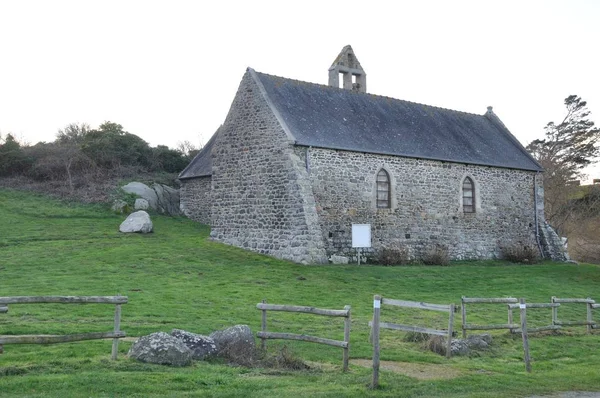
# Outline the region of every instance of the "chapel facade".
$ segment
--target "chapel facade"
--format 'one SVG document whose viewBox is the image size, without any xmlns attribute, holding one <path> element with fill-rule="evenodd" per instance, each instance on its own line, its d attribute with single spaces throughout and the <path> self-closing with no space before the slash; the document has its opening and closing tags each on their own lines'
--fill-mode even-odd
<svg viewBox="0 0 600 398">
<path fill-rule="evenodd" d="M 452 259 L 487 259 L 500 257 L 502 247 L 508 245 L 534 245 L 546 257 L 564 261 L 564 251 L 558 238 L 544 221 L 542 168 L 507 129 L 489 106 L 483 115 L 470 114 L 366 93 L 366 74 L 350 46 L 345 46 L 329 69 L 329 85 L 320 85 L 259 73 L 248 67 L 225 121 L 198 155 L 181 173 L 181 210 L 188 217 L 211 226 L 211 238 L 221 242 L 300 263 L 325 263 L 333 256 L 356 257 L 356 249 L 352 247 L 352 225 L 370 225 L 372 248 L 362 249 L 367 256 L 375 256 L 383 248 L 404 248 L 417 260 L 430 246 L 439 245 L 447 248 Z"/>
</svg>

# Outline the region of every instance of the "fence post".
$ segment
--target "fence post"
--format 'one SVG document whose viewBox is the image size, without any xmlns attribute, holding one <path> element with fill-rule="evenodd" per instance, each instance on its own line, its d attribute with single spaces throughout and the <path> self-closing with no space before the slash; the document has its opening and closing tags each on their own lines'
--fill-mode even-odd
<svg viewBox="0 0 600 398">
<path fill-rule="evenodd" d="M 552 307 L 552 325 L 557 325 L 557 320 L 558 322 L 557 315 L 557 307 Z M 556 297 L 554 296 L 552 296 L 551 301 L 551 303 L 555 303 L 556 301 Z"/>
<path fill-rule="evenodd" d="M 594 303 L 591 302 L 587 303 L 587 333 L 590 334 L 591 334 L 592 330 L 592 321 L 593 323 L 592 316 L 592 308 L 593 304 Z M 590 296 L 586 299 L 591 300 Z"/>
<path fill-rule="evenodd" d="M 372 328 L 373 350 L 373 375 L 371 388 L 375 390 L 378 386 L 379 374 L 380 359 L 379 361 L 380 348 L 379 343 L 380 319 L 381 299 L 381 295 L 375 295 L 373 307 L 374 307 L 373 315 Z"/>
<path fill-rule="evenodd" d="M 267 331 L 267 312 L 264 308 L 262 311 L 261 329 L 262 333 Z M 266 349 L 266 339 L 262 337 L 261 338 L 261 348 L 264 352 Z M 266 300 L 264 298 L 261 303 L 266 304 Z"/>
<path fill-rule="evenodd" d="M 466 335 L 466 305 L 464 301 L 465 296 L 462 296 L 461 301 L 462 322 L 462 336 L 464 340 L 467 336 Z"/>
<path fill-rule="evenodd" d="M 448 334 L 446 352 L 446 357 L 449 358 L 451 357 L 451 345 L 453 334 L 453 327 L 454 319 L 455 305 L 451 304 L 449 308 L 450 314 L 449 313 Z"/>
<path fill-rule="evenodd" d="M 524 359 L 527 373 L 531 372 L 530 356 L 529 349 L 527 332 L 526 309 L 526 304 L 524 298 L 520 298 L 519 301 L 520 315 L 522 335 L 524 354 Z"/>
<path fill-rule="evenodd" d="M 513 315 L 513 311 L 511 307 L 511 303 L 507 304 L 508 312 L 508 324 L 511 325 L 513 324 L 514 319 Z M 511 334 L 515 333 L 515 330 L 513 329 L 509 329 L 509 331 Z"/>
<path fill-rule="evenodd" d="M 114 332 L 116 333 L 120 331 L 121 311 L 121 304 L 117 304 L 115 305 L 114 328 Z M 112 361 L 117 359 L 118 349 L 119 339 L 114 337 L 112 347 L 112 353 L 111 357 Z M 119 296 L 121 295 L 116 295 Z"/>
<path fill-rule="evenodd" d="M 349 356 L 350 340 L 351 315 L 350 312 L 351 306 L 347 305 L 343 309 L 349 311 L 344 321 L 344 340 L 347 344 L 343 351 L 343 371 L 348 371 Z"/>
</svg>

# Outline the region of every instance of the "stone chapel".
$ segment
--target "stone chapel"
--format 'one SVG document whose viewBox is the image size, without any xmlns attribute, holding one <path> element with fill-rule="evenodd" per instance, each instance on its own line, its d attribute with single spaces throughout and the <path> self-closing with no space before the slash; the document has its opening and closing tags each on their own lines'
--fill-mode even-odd
<svg viewBox="0 0 600 398">
<path fill-rule="evenodd" d="M 329 68 L 329 85 L 320 85 L 261 73 L 249 68 L 244 75 L 225 121 L 201 151 L 181 173 L 181 210 L 186 216 L 211 226 L 211 238 L 217 241 L 300 263 L 325 263 L 333 256 L 356 257 L 356 249 L 352 247 L 353 224 L 367 225 L 371 234 L 371 248 L 361 250 L 368 256 L 375 256 L 381 248 L 406 248 L 416 260 L 429 246 L 442 245 L 448 249 L 452 259 L 486 259 L 500 257 L 502 245 L 535 245 L 545 257 L 565 260 L 558 238 L 544 221 L 542 168 L 509 131 L 489 106 L 482 116 L 367 93 L 366 74 L 351 47 L 346 45 Z"/>
</svg>

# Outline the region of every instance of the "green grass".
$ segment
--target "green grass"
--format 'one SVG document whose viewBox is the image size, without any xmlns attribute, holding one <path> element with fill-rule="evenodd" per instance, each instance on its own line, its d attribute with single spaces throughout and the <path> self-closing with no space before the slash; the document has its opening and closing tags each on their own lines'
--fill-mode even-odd
<svg viewBox="0 0 600 398">
<path fill-rule="evenodd" d="M 351 359 L 370 359 L 372 352 L 368 339 L 373 295 L 443 304 L 460 302 L 460 297 L 524 297 L 530 302 L 548 302 L 551 296 L 599 298 L 600 270 L 599 266 L 544 263 L 531 267 L 500 262 L 474 262 L 454 263 L 449 267 L 423 266 L 390 267 L 372 266 L 303 266 L 255 254 L 208 240 L 209 228 L 182 218 L 153 217 L 155 233 L 146 235 L 121 235 L 117 229 L 124 216 L 114 215 L 103 206 L 85 206 L 9 190 L 0 190 L 0 296 L 33 295 L 128 295 L 129 303 L 123 306 L 122 328 L 130 337 L 179 328 L 203 334 L 236 324 L 247 324 L 255 331 L 260 328 L 260 313 L 254 306 L 264 298 L 270 303 L 302 305 L 339 309 L 352 305 Z M 600 391 L 600 335 L 585 335 L 585 328 L 572 328 L 555 335 L 531 336 L 532 374 L 525 373 L 520 338 L 503 332 L 494 333 L 494 348 L 475 357 L 446 359 L 402 340 L 403 332 L 382 330 L 382 360 L 440 365 L 463 375 L 447 380 L 422 380 L 382 370 L 380 390 L 368 390 L 372 371 L 353 364 L 349 373 L 341 373 L 341 349 L 302 342 L 286 343 L 297 357 L 324 364 L 310 371 L 234 368 L 218 362 L 199 362 L 188 368 L 176 368 L 138 363 L 125 357 L 131 342 L 121 342 L 119 361 L 110 361 L 111 341 L 93 341 L 52 345 L 6 345 L 0 359 L 0 396 L 64 397 L 73 396 L 218 396 L 275 397 L 285 396 L 512 397 L 571 390 Z M 9 314 L 0 314 L 0 334 L 58 334 L 112 330 L 113 305 L 9 305 Z M 269 312 L 269 330 L 309 334 L 342 340 L 342 319 Z M 445 327 L 443 314 L 383 308 L 382 321 L 411 323 L 426 327 Z M 504 306 L 470 305 L 468 318 L 471 323 L 506 323 Z M 582 305 L 559 309 L 562 320 L 579 320 L 586 315 Z M 550 310 L 530 310 L 530 324 L 545 324 L 550 318 Z M 284 343 L 269 340 L 269 351 L 273 352 Z"/>
</svg>

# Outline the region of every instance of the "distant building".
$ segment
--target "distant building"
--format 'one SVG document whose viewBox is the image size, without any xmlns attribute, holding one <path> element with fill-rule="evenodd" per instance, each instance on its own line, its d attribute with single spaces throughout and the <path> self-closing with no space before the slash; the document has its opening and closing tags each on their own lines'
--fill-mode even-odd
<svg viewBox="0 0 600 398">
<path fill-rule="evenodd" d="M 329 85 L 325 86 L 259 73 L 249 67 L 243 77 L 226 120 L 203 149 L 181 173 L 181 209 L 188 217 L 211 226 L 211 237 L 215 240 L 251 250 L 302 263 L 324 263 L 331 255 L 354 257 L 351 232 L 353 224 L 371 224 L 372 246 L 366 253 L 373 256 L 382 248 L 407 248 L 411 257 L 418 258 L 429 248 L 438 245 L 448 248 L 452 259 L 486 259 L 500 256 L 502 245 L 537 245 L 549 257 L 562 260 L 564 256 L 560 240 L 544 222 L 541 168 L 489 107 L 484 115 L 470 114 L 366 93 L 366 74 L 350 46 L 346 46 L 329 69 Z"/>
</svg>

